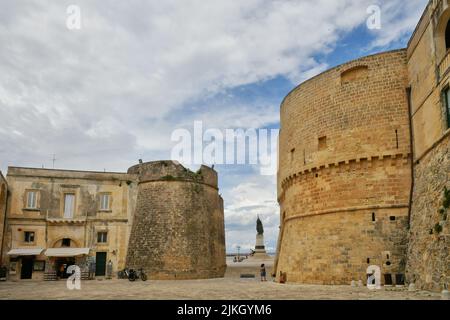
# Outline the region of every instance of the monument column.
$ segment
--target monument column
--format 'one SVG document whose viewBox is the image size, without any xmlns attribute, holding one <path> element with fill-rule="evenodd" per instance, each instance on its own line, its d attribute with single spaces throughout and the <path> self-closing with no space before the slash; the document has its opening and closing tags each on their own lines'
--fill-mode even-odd
<svg viewBox="0 0 450 320">
<path fill-rule="evenodd" d="M 263 225 L 259 217 L 258 215 L 256 229 L 257 231 L 255 249 L 254 257 L 257 258 L 264 258 L 262 259 L 270 258 L 267 254 L 265 249 L 264 236 L 264 232 Z"/>
</svg>

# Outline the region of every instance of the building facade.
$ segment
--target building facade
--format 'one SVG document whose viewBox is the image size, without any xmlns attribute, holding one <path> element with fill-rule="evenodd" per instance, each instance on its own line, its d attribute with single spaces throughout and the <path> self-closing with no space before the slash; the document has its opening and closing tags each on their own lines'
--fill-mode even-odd
<svg viewBox="0 0 450 320">
<path fill-rule="evenodd" d="M 71 265 L 79 265 L 84 273 L 89 271 L 89 262 L 95 261 L 96 270 L 92 270 L 98 276 L 105 276 L 107 263 L 111 261 L 114 272 L 124 267 L 128 240 L 133 213 L 133 199 L 137 187 L 134 177 L 121 173 L 83 172 L 79 171 L 36 169 L 9 167 L 7 177 L 9 192 L 6 231 L 4 238 L 3 258 L 9 266 L 9 276 L 10 280 L 23 279 L 51 279 L 67 276 L 67 267 Z"/>
<path fill-rule="evenodd" d="M 4 177 L 1 171 L 0 172 L 0 266 L 2 266 L 3 265 L 2 260 L 3 255 L 2 251 L 3 247 L 3 237 L 5 226 L 6 213 L 7 197 L 7 189 L 8 191 L 6 179 Z"/>
<path fill-rule="evenodd" d="M 448 217 L 450 193 L 444 191 L 450 188 L 450 154 L 449 150 L 450 120 L 450 5 L 447 0 L 432 0 L 428 5 L 406 49 L 383 53 L 359 59 L 331 69 L 300 85 L 286 97 L 281 106 L 281 122 L 278 185 L 278 194 L 280 206 L 280 228 L 276 264 L 277 275 L 285 273 L 288 281 L 333 284 L 348 284 L 350 280 L 366 279 L 367 267 L 373 264 L 381 268 L 383 284 L 403 284 L 404 280 L 415 283 L 419 288 L 439 290 L 450 281 L 450 255 Z"/>
<path fill-rule="evenodd" d="M 407 276 L 421 288 L 433 290 L 439 290 L 445 283 L 450 284 L 450 232 L 447 215 L 449 213 L 448 204 L 444 205 L 444 188 L 450 189 L 450 51 L 450 3 L 446 0 L 430 1 L 408 45 L 407 53 L 411 112 L 410 111 L 413 135 L 413 149 L 414 179 L 413 198 L 411 210 L 407 271 Z"/>
<path fill-rule="evenodd" d="M 80 266 L 83 279 L 114 275 L 127 266 L 126 261 L 129 240 L 132 228 L 141 180 L 137 169 L 126 173 L 115 173 L 9 167 L 7 176 L 8 192 L 5 232 L 3 236 L 2 262 L 8 269 L 8 279 L 13 280 L 25 279 L 54 280 L 68 277 L 67 268 L 72 265 Z M 171 222 L 180 224 L 169 205 L 176 202 L 182 205 L 184 200 L 178 200 L 176 191 L 159 200 L 167 204 L 166 211 L 158 211 L 156 220 L 174 216 Z M 219 207 L 209 213 L 223 217 L 223 207 Z M 140 231 L 152 234 L 153 225 L 147 225 Z M 218 241 L 214 243 L 224 250 L 225 243 Z M 153 212 L 139 210 L 139 215 L 153 214 Z M 165 185 L 163 190 L 172 190 L 172 185 Z M 138 168 L 149 164 L 141 164 L 133 168 Z M 157 238 L 164 235 L 153 233 Z"/>
</svg>

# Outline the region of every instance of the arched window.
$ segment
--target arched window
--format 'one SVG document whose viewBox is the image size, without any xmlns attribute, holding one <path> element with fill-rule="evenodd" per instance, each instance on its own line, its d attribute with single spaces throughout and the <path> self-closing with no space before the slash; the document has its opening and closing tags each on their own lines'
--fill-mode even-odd
<svg viewBox="0 0 450 320">
<path fill-rule="evenodd" d="M 447 24 L 445 32 L 445 39 L 446 49 L 449 50 L 450 48 L 450 21 L 448 22 L 447 23 Z"/>
</svg>

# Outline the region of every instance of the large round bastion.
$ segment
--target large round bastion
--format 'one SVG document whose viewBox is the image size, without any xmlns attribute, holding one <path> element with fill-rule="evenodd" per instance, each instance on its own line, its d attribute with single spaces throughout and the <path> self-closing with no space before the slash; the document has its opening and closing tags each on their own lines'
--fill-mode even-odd
<svg viewBox="0 0 450 320">
<path fill-rule="evenodd" d="M 223 277 L 226 267 L 223 200 L 218 192 L 218 179 L 217 172 L 203 165 L 197 172 L 193 172 L 174 161 L 157 161 L 137 165 L 130 168 L 127 173 L 137 175 L 138 179 L 138 191 L 134 217 L 129 241 L 127 257 L 127 267 L 132 268 L 143 268 L 151 279 L 199 279 Z"/>
<path fill-rule="evenodd" d="M 406 54 L 405 49 L 365 57 L 333 68 L 299 85 L 284 100 L 281 106 L 281 123 L 279 152 L 278 199 L 280 205 L 281 223 L 276 271 L 278 276 L 286 272 L 287 281 L 317 284 L 349 284 L 351 280 L 365 280 L 368 266 L 375 265 L 381 268 L 383 283 L 399 281 L 405 271 L 408 218 L 411 185 L 410 136 L 408 117 Z"/>
</svg>

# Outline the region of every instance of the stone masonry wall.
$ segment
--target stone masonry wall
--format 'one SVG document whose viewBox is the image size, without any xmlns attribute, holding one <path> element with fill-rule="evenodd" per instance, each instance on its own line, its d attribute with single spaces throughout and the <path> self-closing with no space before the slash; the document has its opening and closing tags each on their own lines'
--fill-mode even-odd
<svg viewBox="0 0 450 320">
<path fill-rule="evenodd" d="M 217 174 L 212 170 L 204 166 L 196 174 L 180 165 L 169 161 L 163 161 L 144 164 L 131 168 L 129 173 L 140 173 L 140 181 L 133 226 L 130 238 L 127 257 L 127 266 L 133 268 L 144 268 L 151 279 L 193 279 L 223 277 L 225 272 L 225 247 L 223 202 L 217 191 Z"/>
<path fill-rule="evenodd" d="M 442 206 L 444 186 L 450 189 L 450 137 L 448 134 L 443 142 L 422 159 L 415 167 L 415 184 L 411 220 L 411 228 L 409 237 L 407 272 L 408 281 L 415 282 L 418 287 L 429 290 L 441 291 L 445 283 L 450 283 L 450 230 L 448 220 L 444 221 L 442 215 L 438 211 Z M 442 222 L 443 230 L 439 233 L 433 230 L 435 225 Z"/>
</svg>

